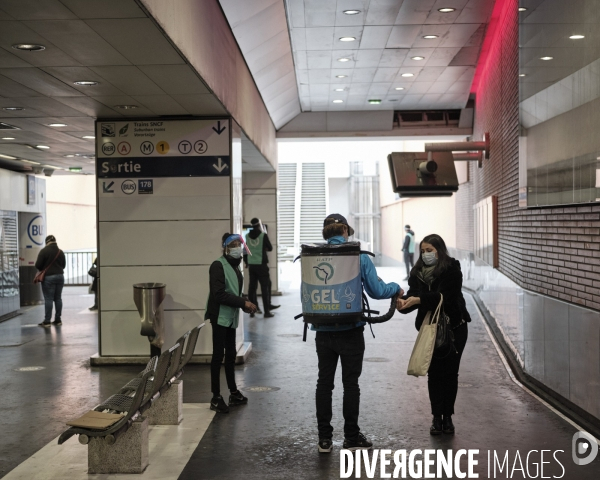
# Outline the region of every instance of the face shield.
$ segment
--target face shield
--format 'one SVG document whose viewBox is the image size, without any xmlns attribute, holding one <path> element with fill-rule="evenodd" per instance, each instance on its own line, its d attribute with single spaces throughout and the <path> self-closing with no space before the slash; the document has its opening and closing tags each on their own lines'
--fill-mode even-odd
<svg viewBox="0 0 600 480">
<path fill-rule="evenodd" d="M 253 223 L 251 224 L 254 229 L 258 229 L 259 231 L 264 232 L 264 228 L 261 219 L 260 220 L 259 218 L 257 223 Z"/>
<path fill-rule="evenodd" d="M 236 241 L 240 243 L 242 247 L 246 254 L 251 255 L 252 255 L 244 240 L 242 236 L 237 234 L 233 234 L 229 236 L 228 236 L 223 243 L 223 247 L 227 249 L 229 249 L 229 245 Z"/>
</svg>

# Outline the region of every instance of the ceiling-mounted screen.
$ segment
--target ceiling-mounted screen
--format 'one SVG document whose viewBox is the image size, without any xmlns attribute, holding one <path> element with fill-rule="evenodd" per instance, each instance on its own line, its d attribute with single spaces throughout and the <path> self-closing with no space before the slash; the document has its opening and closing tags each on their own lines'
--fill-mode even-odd
<svg viewBox="0 0 600 480">
<path fill-rule="evenodd" d="M 453 192 L 458 191 L 458 180 L 455 168 L 452 152 L 432 152 L 430 159 L 427 152 L 396 152 L 388 155 L 388 160 L 393 189 L 397 193 L 402 197 L 445 196 L 451 196 Z"/>
</svg>

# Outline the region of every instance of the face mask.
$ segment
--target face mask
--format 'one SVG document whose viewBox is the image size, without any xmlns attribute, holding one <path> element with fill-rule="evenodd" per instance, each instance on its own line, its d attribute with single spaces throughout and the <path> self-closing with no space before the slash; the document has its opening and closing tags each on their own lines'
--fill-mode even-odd
<svg viewBox="0 0 600 480">
<path fill-rule="evenodd" d="M 438 259 L 435 252 L 426 252 L 421 255 L 424 263 L 426 264 L 424 265 L 430 266 L 434 265 L 437 263 Z"/>
<path fill-rule="evenodd" d="M 236 259 L 237 259 L 241 258 L 243 251 L 243 247 L 239 246 L 241 247 L 237 247 L 231 248 L 230 247 L 228 255 L 233 258 Z"/>
</svg>

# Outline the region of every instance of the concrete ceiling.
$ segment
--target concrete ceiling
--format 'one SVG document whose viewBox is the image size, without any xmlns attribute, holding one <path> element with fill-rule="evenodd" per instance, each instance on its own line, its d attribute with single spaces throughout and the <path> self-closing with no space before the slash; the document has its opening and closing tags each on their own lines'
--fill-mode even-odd
<svg viewBox="0 0 600 480">
<path fill-rule="evenodd" d="M 495 0 L 285 0 L 302 111 L 447 109 L 464 108 L 467 102 L 485 32 Z M 360 10 L 357 15 L 347 15 L 342 12 L 352 9 Z M 455 11 L 448 13 L 438 12 L 443 7 L 453 7 Z M 369 98 L 383 101 L 378 105 L 369 104 Z M 354 41 L 342 42 L 341 37 L 355 37 Z M 425 35 L 435 35 L 437 38 L 425 39 Z M 425 57 L 416 61 L 411 57 Z M 332 103 L 339 99 L 343 103 Z"/>
<path fill-rule="evenodd" d="M 82 138 L 94 135 L 94 120 L 98 117 L 137 117 L 175 115 L 227 115 L 227 111 L 156 25 L 134 0 L 0 0 L 0 122 L 17 127 L 13 130 L 0 129 L 0 160 L 13 157 L 59 168 L 82 167 L 85 173 L 94 173 L 95 140 Z M 20 51 L 11 47 L 18 43 L 33 43 L 45 46 L 43 51 Z M 78 86 L 73 83 L 82 80 L 99 82 L 94 86 Z M 117 105 L 136 105 L 136 109 L 122 110 Z M 49 127 L 50 123 L 65 123 L 66 127 Z M 44 150 L 35 147 L 39 145 L 51 147 Z M 22 110 L 5 110 L 16 106 Z"/>
</svg>

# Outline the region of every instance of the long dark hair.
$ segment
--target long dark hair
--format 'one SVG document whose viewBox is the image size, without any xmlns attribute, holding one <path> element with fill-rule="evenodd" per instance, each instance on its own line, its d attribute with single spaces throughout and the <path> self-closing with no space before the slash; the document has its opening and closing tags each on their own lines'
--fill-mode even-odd
<svg viewBox="0 0 600 480">
<path fill-rule="evenodd" d="M 442 237 L 436 234 L 431 234 L 424 237 L 419 245 L 419 258 L 411 271 L 410 275 L 412 276 L 417 274 L 425 264 L 423 261 L 421 253 L 421 244 L 426 243 L 431 244 L 437 251 L 438 261 L 432 275 L 437 278 L 451 265 L 452 259 L 449 254 L 447 247 Z"/>
</svg>

